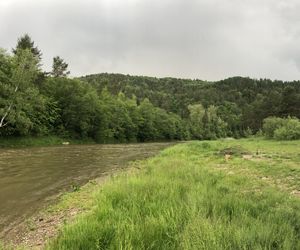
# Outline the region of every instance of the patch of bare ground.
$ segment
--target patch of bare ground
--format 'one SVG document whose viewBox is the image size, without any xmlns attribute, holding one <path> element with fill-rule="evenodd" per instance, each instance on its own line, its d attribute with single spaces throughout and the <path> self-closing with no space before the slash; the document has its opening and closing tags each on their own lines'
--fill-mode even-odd
<svg viewBox="0 0 300 250">
<path fill-rule="evenodd" d="M 44 246 L 46 241 L 56 236 L 60 227 L 67 222 L 71 222 L 77 214 L 84 212 L 78 208 L 71 208 L 66 210 L 55 213 L 56 214 L 47 215 L 43 217 L 38 217 L 30 219 L 30 225 L 28 225 L 28 222 L 12 230 L 9 235 L 10 239 L 9 243 L 13 246 L 23 246 L 30 249 L 42 249 Z"/>
<path fill-rule="evenodd" d="M 292 193 L 291 194 L 296 196 L 299 197 L 300 197 L 300 190 L 294 190 L 290 192 Z"/>
<path fill-rule="evenodd" d="M 47 241 L 48 241 L 58 235 L 59 230 L 64 224 L 72 222 L 76 217 L 78 215 L 90 211 L 92 208 L 91 204 L 94 191 L 99 189 L 99 188 L 105 181 L 109 179 L 109 176 L 102 176 L 86 184 L 77 192 L 65 194 L 68 198 L 64 201 L 63 199 L 59 201 L 47 210 L 41 211 L 36 215 L 27 220 L 22 222 L 7 229 L 4 239 L 4 243 L 7 249 L 15 249 L 18 247 L 23 247 L 26 249 L 34 249 L 38 250 L 44 248 Z M 86 204 L 85 206 L 81 206 L 81 204 Z M 115 174 L 119 173 L 117 170 Z"/>
</svg>

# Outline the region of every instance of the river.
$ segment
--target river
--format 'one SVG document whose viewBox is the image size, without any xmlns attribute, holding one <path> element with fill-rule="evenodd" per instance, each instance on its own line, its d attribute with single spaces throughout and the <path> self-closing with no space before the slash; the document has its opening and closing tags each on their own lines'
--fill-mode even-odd
<svg viewBox="0 0 300 250">
<path fill-rule="evenodd" d="M 126 166 L 129 161 L 143 159 L 156 154 L 161 150 L 175 143 L 139 143 L 137 144 L 86 145 L 71 145 L 48 147 L 17 149 L 0 149 L 0 234 L 5 235 L 5 230 L 12 228 L 14 224 L 20 223 L 28 218 L 55 199 L 60 193 L 71 190 L 72 185 L 78 186 L 84 184 L 90 180 L 113 172 L 118 169 Z"/>
</svg>

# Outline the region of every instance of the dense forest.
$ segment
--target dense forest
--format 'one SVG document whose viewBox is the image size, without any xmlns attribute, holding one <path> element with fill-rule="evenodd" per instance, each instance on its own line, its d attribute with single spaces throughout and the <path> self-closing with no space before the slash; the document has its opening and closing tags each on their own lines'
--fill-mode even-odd
<svg viewBox="0 0 300 250">
<path fill-rule="evenodd" d="M 289 82 L 277 81 L 273 81 L 266 79 L 253 79 L 241 77 L 235 77 L 215 82 L 208 82 L 199 80 L 195 80 L 168 78 L 157 78 L 116 74 L 98 74 L 82 77 L 80 79 L 89 83 L 100 92 L 104 89 L 108 89 L 110 93 L 115 95 L 120 92 L 124 93 L 128 97 L 135 95 L 138 101 L 148 98 L 154 105 L 166 110 L 177 114 L 189 123 L 190 131 L 192 136 L 201 138 L 206 136 L 211 137 L 223 135 L 223 132 L 228 136 L 240 137 L 249 133 L 255 133 L 261 129 L 264 119 L 271 116 L 284 117 L 291 116 L 300 118 L 300 81 Z M 196 124 L 201 127 L 211 127 L 212 124 L 206 124 L 209 116 L 216 117 L 211 120 L 217 120 L 223 131 L 220 135 L 217 130 L 208 129 L 211 133 L 207 134 L 203 129 L 193 133 L 195 127 L 190 125 Z"/>
<path fill-rule="evenodd" d="M 300 108 L 300 81 L 288 82 L 235 77 L 215 82 L 195 80 L 168 78 L 159 78 L 106 73 L 86 76 L 73 79 L 69 78 L 68 64 L 58 56 L 54 57 L 52 71 L 47 73 L 42 70 L 42 53 L 29 36 L 25 35 L 20 38 L 11 53 L 0 49 L 0 137 L 9 137 L 57 135 L 64 138 L 90 138 L 98 142 L 125 142 L 192 139 L 212 139 L 224 137 L 242 137 L 255 134 L 263 128 L 264 119 L 269 117 L 294 118 L 295 126 L 299 128 Z"/>
</svg>

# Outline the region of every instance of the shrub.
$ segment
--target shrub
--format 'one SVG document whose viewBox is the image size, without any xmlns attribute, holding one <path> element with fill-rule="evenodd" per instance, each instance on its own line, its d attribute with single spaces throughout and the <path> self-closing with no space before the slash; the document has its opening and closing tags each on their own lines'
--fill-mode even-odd
<svg viewBox="0 0 300 250">
<path fill-rule="evenodd" d="M 247 128 L 244 132 L 244 136 L 247 138 L 251 137 L 252 135 L 253 137 L 253 130 L 251 128 L 247 127 Z"/>
<path fill-rule="evenodd" d="M 264 134 L 262 130 L 263 129 L 260 129 L 256 132 L 255 137 L 262 137 Z"/>
<path fill-rule="evenodd" d="M 283 118 L 273 117 L 269 117 L 264 120 L 263 125 L 263 132 L 266 137 L 270 138 L 274 138 L 278 140 L 291 140 L 300 139 L 300 122 L 298 118 L 293 117 Z"/>
<path fill-rule="evenodd" d="M 275 130 L 280 128 L 284 125 L 285 119 L 277 117 L 269 117 L 263 120 L 263 131 L 264 135 L 268 138 L 274 138 L 274 134 Z"/>
<path fill-rule="evenodd" d="M 299 119 L 295 118 L 290 118 L 286 119 L 285 125 L 275 130 L 274 134 L 274 138 L 280 140 L 293 140 L 300 139 L 300 123 Z"/>
</svg>

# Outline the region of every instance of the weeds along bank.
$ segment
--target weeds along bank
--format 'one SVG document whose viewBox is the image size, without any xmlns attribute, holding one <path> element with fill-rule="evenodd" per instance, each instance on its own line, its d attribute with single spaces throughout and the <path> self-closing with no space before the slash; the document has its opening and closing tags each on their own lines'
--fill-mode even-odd
<svg viewBox="0 0 300 250">
<path fill-rule="evenodd" d="M 78 217 L 75 222 L 65 225 L 56 239 L 49 242 L 46 249 L 143 249 L 147 248 L 156 249 L 300 249 L 300 203 L 298 190 L 300 189 L 300 158 L 299 151 L 300 141 L 281 141 L 249 140 L 243 140 L 200 142 L 191 142 L 177 145 L 162 152 L 158 156 L 145 161 L 133 164 L 132 171 L 113 178 L 94 192 L 90 212 Z M 227 160 L 224 155 L 231 155 Z"/>
</svg>

